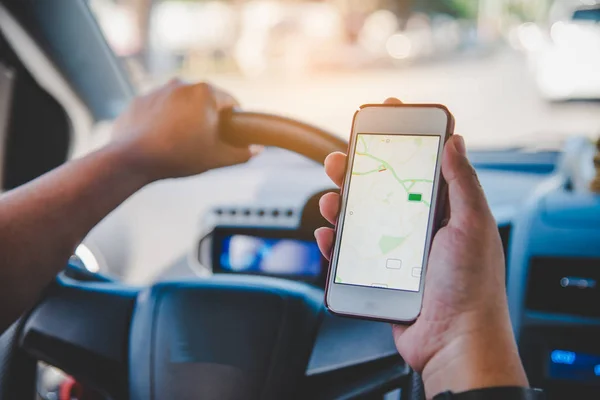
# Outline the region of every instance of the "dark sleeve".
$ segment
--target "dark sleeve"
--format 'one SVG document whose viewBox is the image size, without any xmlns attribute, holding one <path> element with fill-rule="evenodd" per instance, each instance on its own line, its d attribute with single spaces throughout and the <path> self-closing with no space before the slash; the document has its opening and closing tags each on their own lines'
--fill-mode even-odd
<svg viewBox="0 0 600 400">
<path fill-rule="evenodd" d="M 460 393 L 444 392 L 434 396 L 433 400 L 545 400 L 546 398 L 543 392 L 539 389 L 535 389 L 520 387 L 495 387 L 491 388 L 483 388 Z"/>
</svg>

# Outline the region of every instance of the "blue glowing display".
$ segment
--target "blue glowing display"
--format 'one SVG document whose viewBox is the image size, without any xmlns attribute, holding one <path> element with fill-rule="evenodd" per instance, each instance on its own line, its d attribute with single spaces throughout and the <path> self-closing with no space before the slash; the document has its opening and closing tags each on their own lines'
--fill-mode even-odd
<svg viewBox="0 0 600 400">
<path fill-rule="evenodd" d="M 560 364 L 564 364 L 571 365 L 575 362 L 576 358 L 576 354 L 575 353 L 571 351 L 559 350 L 555 350 L 551 352 L 551 359 L 553 363 Z"/>
<path fill-rule="evenodd" d="M 598 382 L 600 375 L 600 355 L 594 355 L 585 353 L 581 353 L 568 350 L 558 349 L 550 351 L 548 371 L 549 377 L 553 379 L 580 381 Z"/>
<path fill-rule="evenodd" d="M 290 276 L 317 277 L 321 274 L 321 256 L 316 242 L 294 239 L 265 238 L 246 235 L 233 235 L 224 238 L 220 258 L 221 268 L 230 272 L 249 273 L 259 273 L 271 275 Z"/>
</svg>

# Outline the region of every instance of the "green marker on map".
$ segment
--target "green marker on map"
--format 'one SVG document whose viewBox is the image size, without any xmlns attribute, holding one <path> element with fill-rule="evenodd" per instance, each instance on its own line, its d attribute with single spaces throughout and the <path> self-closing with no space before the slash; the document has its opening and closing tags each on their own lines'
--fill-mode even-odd
<svg viewBox="0 0 600 400">
<path fill-rule="evenodd" d="M 408 201 L 419 202 L 421 202 L 422 198 L 422 194 L 420 193 L 409 193 L 408 196 Z"/>
</svg>

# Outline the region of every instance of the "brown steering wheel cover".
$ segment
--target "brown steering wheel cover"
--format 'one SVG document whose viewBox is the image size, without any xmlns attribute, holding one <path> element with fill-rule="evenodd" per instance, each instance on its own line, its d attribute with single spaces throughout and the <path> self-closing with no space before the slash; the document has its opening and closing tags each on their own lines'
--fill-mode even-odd
<svg viewBox="0 0 600 400">
<path fill-rule="evenodd" d="M 221 118 L 221 135 L 224 140 L 236 146 L 243 146 L 253 144 L 283 148 L 305 156 L 321 164 L 327 155 L 336 151 L 347 152 L 348 142 L 320 128 L 288 118 L 264 113 L 242 111 L 233 109 L 224 112 Z"/>
</svg>

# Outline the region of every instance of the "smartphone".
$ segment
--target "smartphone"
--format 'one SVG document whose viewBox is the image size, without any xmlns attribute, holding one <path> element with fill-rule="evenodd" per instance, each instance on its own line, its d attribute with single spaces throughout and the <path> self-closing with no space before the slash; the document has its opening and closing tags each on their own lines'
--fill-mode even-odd
<svg viewBox="0 0 600 400">
<path fill-rule="evenodd" d="M 325 293 L 325 305 L 332 313 L 344 316 L 401 323 L 412 323 L 418 316 L 421 309 L 427 261 L 433 237 L 446 213 L 447 194 L 446 185 L 441 174 L 441 163 L 444 144 L 453 132 L 454 118 L 445 106 L 434 104 L 401 104 L 397 105 L 364 105 L 355 113 L 348 153 L 348 163 L 341 191 L 341 200 Z"/>
</svg>

